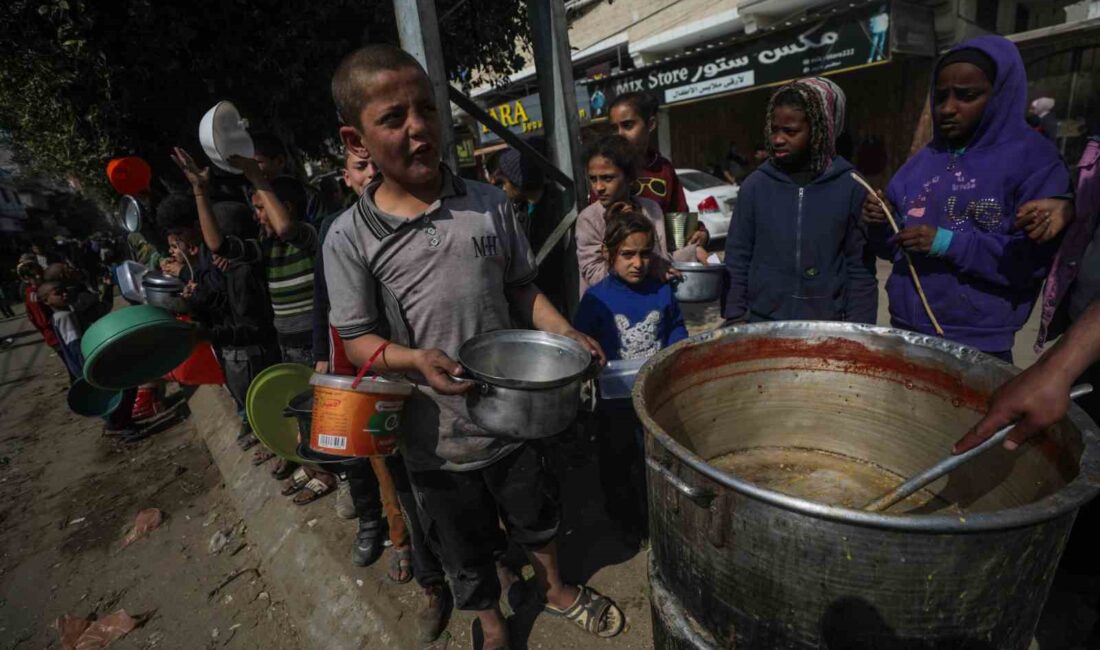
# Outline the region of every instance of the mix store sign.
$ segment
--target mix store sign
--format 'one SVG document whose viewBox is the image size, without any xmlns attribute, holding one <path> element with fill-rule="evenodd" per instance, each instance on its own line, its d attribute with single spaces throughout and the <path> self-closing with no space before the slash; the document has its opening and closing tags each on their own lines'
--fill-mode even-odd
<svg viewBox="0 0 1100 650">
<path fill-rule="evenodd" d="M 517 135 L 523 135 L 543 131 L 543 118 L 539 94 L 532 94 L 519 99 L 488 107 L 487 111 L 494 119 Z M 589 106 L 590 102 L 588 89 L 584 84 L 578 83 L 575 88 L 579 119 L 582 124 L 587 123 L 591 117 Z M 501 138 L 484 125 L 479 123 L 478 128 L 480 141 L 482 145 L 500 142 Z"/>
<path fill-rule="evenodd" d="M 631 92 L 652 93 L 661 104 L 672 104 L 833 71 L 887 62 L 890 56 L 890 22 L 889 5 L 885 2 L 876 2 L 860 10 L 826 18 L 794 30 L 786 30 L 696 55 L 590 82 L 592 117 L 603 117 L 605 108 L 615 96 Z"/>
</svg>

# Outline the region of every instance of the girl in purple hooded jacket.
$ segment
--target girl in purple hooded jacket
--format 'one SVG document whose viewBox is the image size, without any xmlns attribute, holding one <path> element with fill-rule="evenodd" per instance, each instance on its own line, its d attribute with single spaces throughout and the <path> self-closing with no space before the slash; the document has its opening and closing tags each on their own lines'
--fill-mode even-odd
<svg viewBox="0 0 1100 650">
<path fill-rule="evenodd" d="M 1011 362 L 1014 336 L 1028 318 L 1058 243 L 1033 242 L 1025 232 L 1012 229 L 1018 207 L 1031 200 L 1061 195 L 1069 189 L 1069 175 L 1054 145 L 1026 125 L 1027 79 L 1017 46 L 1000 36 L 982 36 L 963 43 L 941 57 L 935 68 L 930 98 L 934 123 L 932 141 L 896 172 L 885 193 L 902 223 L 903 230 L 892 238 L 881 209 L 869 195 L 862 213 L 870 228 L 869 238 L 880 256 L 895 262 L 886 286 L 892 325 L 932 335 L 935 331 L 910 278 L 902 250 L 910 252 L 931 307 L 948 338 Z"/>
</svg>

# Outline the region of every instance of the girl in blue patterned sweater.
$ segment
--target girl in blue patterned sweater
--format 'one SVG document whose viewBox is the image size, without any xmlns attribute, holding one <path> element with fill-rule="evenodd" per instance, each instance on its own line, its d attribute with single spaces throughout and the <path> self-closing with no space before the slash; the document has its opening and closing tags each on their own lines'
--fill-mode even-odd
<svg viewBox="0 0 1100 650">
<path fill-rule="evenodd" d="M 683 317 L 669 285 L 651 277 L 648 272 L 656 239 L 653 222 L 626 203 L 610 206 L 602 249 L 610 274 L 584 294 L 574 319 L 574 327 L 599 341 L 609 360 L 632 360 L 649 358 L 662 348 L 687 337 Z M 608 514 L 630 537 L 646 537 L 646 498 L 643 462 L 644 455 L 639 422 L 628 399 L 602 400 L 596 418 L 601 480 Z"/>
</svg>

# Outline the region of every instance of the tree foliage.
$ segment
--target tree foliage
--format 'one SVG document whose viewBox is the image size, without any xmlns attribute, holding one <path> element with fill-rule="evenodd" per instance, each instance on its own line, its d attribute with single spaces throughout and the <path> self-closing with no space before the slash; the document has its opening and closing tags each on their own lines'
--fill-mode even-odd
<svg viewBox="0 0 1100 650">
<path fill-rule="evenodd" d="M 267 0 L 6 0 L 0 7 L 0 128 L 9 131 L 17 158 L 34 171 L 78 179 L 84 188 L 107 198 L 105 163 L 114 156 L 133 154 L 144 156 L 159 175 L 173 174 L 166 153 L 176 143 L 197 149 L 197 127 L 202 114 L 218 100 L 231 99 L 256 128 L 278 132 L 295 150 L 314 156 L 323 155 L 338 126 L 329 90 L 330 75 L 344 54 L 367 42 L 398 42 L 391 0 L 328 0 L 312 3 Z M 445 56 L 452 79 L 498 78 L 522 65 L 515 46 L 527 38 L 524 0 L 437 0 Z"/>
</svg>

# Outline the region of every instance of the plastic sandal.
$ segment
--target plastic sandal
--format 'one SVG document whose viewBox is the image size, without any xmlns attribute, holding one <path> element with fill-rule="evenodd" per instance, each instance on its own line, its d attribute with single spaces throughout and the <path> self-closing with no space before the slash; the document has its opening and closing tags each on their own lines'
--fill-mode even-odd
<svg viewBox="0 0 1100 650">
<path fill-rule="evenodd" d="M 578 599 L 566 610 L 560 610 L 548 604 L 544 607 L 546 612 L 572 622 L 585 631 L 602 638 L 609 638 L 617 635 L 622 631 L 625 624 L 625 617 L 622 612 L 611 600 L 586 586 L 580 585 Z"/>
</svg>

